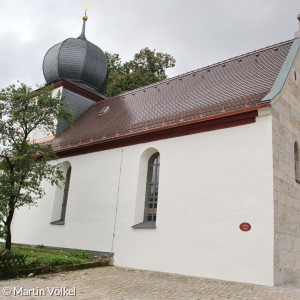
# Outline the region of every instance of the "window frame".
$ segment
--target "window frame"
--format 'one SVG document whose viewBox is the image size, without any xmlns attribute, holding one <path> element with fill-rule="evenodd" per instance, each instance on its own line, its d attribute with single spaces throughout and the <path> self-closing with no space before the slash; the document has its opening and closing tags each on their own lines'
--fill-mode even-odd
<svg viewBox="0 0 300 300">
<path fill-rule="evenodd" d="M 139 184 L 144 184 L 144 189 L 143 196 L 141 194 L 138 201 L 143 201 L 143 208 L 143 212 L 141 216 L 143 221 L 132 226 L 132 228 L 156 228 L 157 205 L 158 199 L 159 178 L 160 168 L 160 153 L 155 149 L 156 151 L 151 153 L 150 157 L 147 160 L 145 167 L 145 171 L 140 179 Z M 150 211 L 152 218 L 150 220 L 146 218 Z M 144 153 L 154 150 L 154 148 L 148 148 Z M 154 175 L 154 176 L 150 183 L 150 175 Z M 153 201 L 147 201 L 151 196 Z M 152 204 L 152 207 L 148 207 L 147 208 L 148 204 Z M 152 186 L 152 196 L 151 193 L 151 184 Z M 153 193 L 153 187 L 154 189 L 154 196 Z M 154 174 L 153 171 L 156 173 Z M 143 200 L 141 198 L 143 197 Z"/>
<path fill-rule="evenodd" d="M 68 197 L 70 181 L 72 167 L 70 166 L 67 171 L 66 176 L 66 178 L 65 182 L 63 198 L 61 212 L 61 216 L 60 221 L 65 221 L 66 211 Z"/>
<path fill-rule="evenodd" d="M 57 220 L 50 222 L 50 224 L 55 225 L 64 225 L 65 223 L 66 210 L 67 206 L 69 191 L 70 185 L 70 181 L 72 169 L 72 167 L 70 164 L 65 172 L 65 181 L 62 186 L 61 189 L 63 189 L 63 194 L 61 199 L 60 210 L 60 218 Z M 61 188 L 59 187 L 58 187 L 56 188 Z"/>
<path fill-rule="evenodd" d="M 157 209 L 158 195 L 159 175 L 160 161 L 160 157 L 159 152 L 155 153 L 149 158 L 148 163 L 147 173 L 146 186 L 145 201 L 144 218 L 144 222 L 156 222 Z M 151 199 L 152 201 L 149 200 Z"/>
</svg>

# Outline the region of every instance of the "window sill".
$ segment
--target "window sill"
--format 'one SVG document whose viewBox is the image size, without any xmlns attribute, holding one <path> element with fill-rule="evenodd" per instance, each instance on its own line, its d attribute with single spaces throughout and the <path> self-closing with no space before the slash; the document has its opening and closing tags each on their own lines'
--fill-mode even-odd
<svg viewBox="0 0 300 300">
<path fill-rule="evenodd" d="M 138 228 L 155 229 L 156 227 L 156 222 L 151 222 L 147 221 L 149 222 L 143 222 L 132 226 L 132 228 Z"/>
<path fill-rule="evenodd" d="M 64 225 L 65 224 L 64 220 L 58 220 L 56 221 L 50 222 L 50 224 L 55 225 Z"/>
</svg>

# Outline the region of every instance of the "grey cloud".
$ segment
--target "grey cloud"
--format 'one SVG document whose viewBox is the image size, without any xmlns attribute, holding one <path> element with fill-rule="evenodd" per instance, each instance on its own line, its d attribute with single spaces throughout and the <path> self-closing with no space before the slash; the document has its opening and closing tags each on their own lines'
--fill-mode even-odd
<svg viewBox="0 0 300 300">
<path fill-rule="evenodd" d="M 299 0 L 269 0 L 265 1 L 257 0 L 248 1 L 244 0 L 216 0 L 212 1 L 200 0 L 109 0 L 95 1 L 90 0 L 91 5 L 88 11 L 89 18 L 86 31 L 87 38 L 103 50 L 120 54 L 124 61 L 131 59 L 136 52 L 147 46 L 173 55 L 177 59 L 176 67 L 168 71 L 170 77 L 214 63 L 244 53 L 293 38 L 294 32 L 298 30 L 298 22 L 296 18 L 300 8 Z M 82 23 L 81 17 L 84 12 L 82 0 L 14 0 L 6 1 L 0 0 L 1 13 L 0 26 L 0 64 L 1 68 L 0 77 L 0 87 L 4 87 L 18 79 L 31 85 L 40 84 L 44 82 L 42 71 L 42 60 L 47 50 L 55 44 L 69 37 L 76 37 L 80 34 Z"/>
</svg>

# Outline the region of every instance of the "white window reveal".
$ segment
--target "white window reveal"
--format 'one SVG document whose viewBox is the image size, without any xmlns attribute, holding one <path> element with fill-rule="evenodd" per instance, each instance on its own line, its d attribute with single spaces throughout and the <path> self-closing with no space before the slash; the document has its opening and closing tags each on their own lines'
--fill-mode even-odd
<svg viewBox="0 0 300 300">
<path fill-rule="evenodd" d="M 138 183 L 136 204 L 135 211 L 134 224 L 131 228 L 156 228 L 158 195 L 159 181 L 160 158 L 160 154 L 157 149 L 153 148 L 147 148 L 143 153 L 140 160 L 140 166 L 139 170 Z"/>
<path fill-rule="evenodd" d="M 61 168 L 63 172 L 64 178 L 65 176 L 65 181 L 60 183 L 60 186 L 57 187 L 56 190 L 54 201 L 51 224 L 58 225 L 63 225 L 65 224 L 65 220 L 67 204 L 70 183 L 71 173 L 72 168 L 69 162 L 65 162 L 61 164 Z"/>
</svg>

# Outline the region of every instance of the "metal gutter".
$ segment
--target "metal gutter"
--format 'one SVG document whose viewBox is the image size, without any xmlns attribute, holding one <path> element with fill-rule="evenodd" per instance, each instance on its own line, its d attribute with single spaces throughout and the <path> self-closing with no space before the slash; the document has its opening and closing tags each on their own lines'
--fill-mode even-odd
<svg viewBox="0 0 300 300">
<path fill-rule="evenodd" d="M 222 125 L 222 120 L 224 120 L 226 124 L 229 121 L 225 118 L 232 117 L 242 115 L 246 113 L 255 112 L 257 113 L 255 117 L 258 115 L 258 110 L 260 109 L 269 107 L 271 105 L 269 103 L 265 103 L 229 112 L 219 113 L 220 114 L 199 118 L 194 120 L 180 121 L 178 123 L 167 125 L 162 125 L 161 127 L 152 129 L 146 129 L 139 132 L 135 132 L 122 135 L 116 134 L 116 136 L 109 138 L 104 137 L 99 140 L 86 142 L 73 145 L 69 144 L 68 146 L 62 147 L 54 147 L 53 149 L 59 157 L 61 153 L 66 153 L 70 151 L 85 149 L 95 146 L 99 145 L 103 145 L 107 144 L 114 143 L 120 144 L 120 142 L 128 139 L 135 138 L 142 136 L 146 136 L 149 134 L 157 134 L 160 132 L 164 132 L 165 134 L 164 138 L 168 138 L 168 130 L 184 131 L 182 135 L 188 135 L 189 133 L 183 128 L 190 126 L 196 125 L 198 127 L 206 127 L 206 123 L 210 121 L 216 121 L 220 127 L 219 129 L 223 128 Z M 119 148 L 115 146 L 109 147 L 110 148 Z M 128 146 L 129 145 L 134 144 L 129 142 Z M 153 140 L 160 139 L 161 138 L 156 138 Z M 245 118 L 249 118 L 246 115 Z M 226 125 L 224 128 L 227 128 Z M 206 131 L 205 129 L 202 131 Z M 210 131 L 211 129 L 207 130 Z"/>
<path fill-rule="evenodd" d="M 283 65 L 271 89 L 269 93 L 263 98 L 259 104 L 270 103 L 281 91 L 287 79 L 289 73 L 291 69 L 299 50 L 300 46 L 300 38 L 298 38 L 294 40 L 294 41 L 287 56 Z"/>
</svg>

